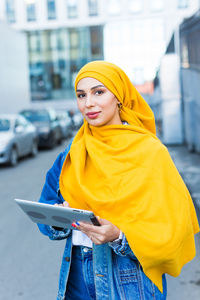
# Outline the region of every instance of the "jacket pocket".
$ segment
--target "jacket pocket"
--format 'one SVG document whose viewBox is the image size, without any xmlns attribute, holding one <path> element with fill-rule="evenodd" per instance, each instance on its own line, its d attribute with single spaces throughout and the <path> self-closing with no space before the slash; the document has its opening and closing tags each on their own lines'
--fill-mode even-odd
<svg viewBox="0 0 200 300">
<path fill-rule="evenodd" d="M 119 275 L 121 284 L 125 284 L 133 282 L 137 282 L 137 272 L 135 268 L 132 269 L 120 270 L 119 271 Z"/>
<path fill-rule="evenodd" d="M 138 264 L 137 261 L 132 260 L 128 257 L 122 257 L 117 255 L 114 260 L 115 262 L 116 270 L 115 268 L 116 274 L 116 286 L 118 287 L 119 299 L 122 300 L 128 300 L 132 299 L 137 300 L 144 300 L 141 289 L 140 291 L 141 282 L 141 278 L 137 268 L 138 268 Z"/>
</svg>

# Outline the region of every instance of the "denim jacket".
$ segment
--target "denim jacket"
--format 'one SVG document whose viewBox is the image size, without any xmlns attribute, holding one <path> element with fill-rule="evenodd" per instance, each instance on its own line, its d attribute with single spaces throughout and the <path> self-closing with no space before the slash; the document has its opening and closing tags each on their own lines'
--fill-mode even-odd
<svg viewBox="0 0 200 300">
<path fill-rule="evenodd" d="M 122 239 L 123 240 L 99 245 L 93 244 L 93 265 L 96 294 L 96 300 L 131 300 L 129 299 L 137 300 L 162 300 L 166 299 L 166 279 L 164 274 L 163 277 L 163 293 L 161 293 L 148 277 L 145 275 L 139 262 L 129 246 L 124 233 Z M 69 274 L 71 260 L 72 246 L 72 233 L 71 229 L 57 230 L 50 226 L 38 224 L 39 229 L 43 234 L 48 236 L 52 240 L 57 240 L 66 239 L 66 243 L 65 247 L 60 271 L 59 288 L 57 300 L 64 300 L 66 287 Z M 51 169 L 47 172 L 46 179 L 39 202 L 51 204 L 59 203 L 63 203 L 64 199 L 63 199 L 59 189 L 59 178 L 62 166 L 66 156 L 70 149 L 72 143 L 70 143 L 64 152 L 59 154 Z"/>
</svg>

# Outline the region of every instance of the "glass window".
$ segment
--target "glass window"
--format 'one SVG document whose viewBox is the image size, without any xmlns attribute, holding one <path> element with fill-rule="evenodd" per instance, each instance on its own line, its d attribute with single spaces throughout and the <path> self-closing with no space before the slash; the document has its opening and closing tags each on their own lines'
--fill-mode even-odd
<svg viewBox="0 0 200 300">
<path fill-rule="evenodd" d="M 40 39 L 39 33 L 37 32 L 31 32 L 30 35 L 29 40 L 28 38 L 29 44 L 29 48 L 31 52 L 40 52 L 41 48 Z"/>
<path fill-rule="evenodd" d="M 36 13 L 35 0 L 26 0 L 26 4 L 27 20 L 28 22 L 32 21 L 36 21 Z"/>
<path fill-rule="evenodd" d="M 89 15 L 90 16 L 97 16 L 98 14 L 98 1 L 96 0 L 88 0 Z"/>
<path fill-rule="evenodd" d="M 51 31 L 50 34 L 50 49 L 52 50 L 56 50 L 57 48 L 57 42 L 58 36 L 57 31 L 53 30 L 55 31 Z"/>
<path fill-rule="evenodd" d="M 159 11 L 163 10 L 164 4 L 163 0 L 151 0 L 150 4 L 151 2 L 151 10 L 154 11 Z"/>
<path fill-rule="evenodd" d="M 119 15 L 121 11 L 121 7 L 120 0 L 108 0 L 108 13 L 111 15 Z"/>
<path fill-rule="evenodd" d="M 188 0 L 178 0 L 178 8 L 187 8 L 188 6 Z"/>
<path fill-rule="evenodd" d="M 142 11 L 143 5 L 143 0 L 129 0 L 129 8 L 130 12 L 137 13 Z"/>
<path fill-rule="evenodd" d="M 12 23 L 16 21 L 15 12 L 15 1 L 13 0 L 6 0 L 6 11 L 7 19 L 9 23 Z"/>
<path fill-rule="evenodd" d="M 99 26 L 92 26 L 91 28 L 90 26 L 90 31 L 91 49 L 91 53 L 93 58 L 97 58 L 101 57 L 103 44 L 103 39 L 102 28 Z"/>
<path fill-rule="evenodd" d="M 77 48 L 79 43 L 78 32 L 76 29 L 71 29 L 70 32 L 70 47 L 73 48 Z"/>
<path fill-rule="evenodd" d="M 30 78 L 31 96 L 32 100 L 71 99 L 74 97 L 74 80 L 80 68 L 86 63 L 94 59 L 99 60 L 103 59 L 103 26 L 96 27 L 98 26 L 87 27 L 85 26 L 80 28 L 69 28 L 52 30 L 34 31 L 28 32 L 29 58 L 29 70 Z"/>
<path fill-rule="evenodd" d="M 0 120 L 0 131 L 9 131 L 10 127 L 10 120 L 2 118 Z"/>
<path fill-rule="evenodd" d="M 67 3 L 67 14 L 68 18 L 77 18 L 78 16 L 78 1 L 76 0 L 68 0 Z"/>
<path fill-rule="evenodd" d="M 24 110 L 23 112 L 22 110 L 22 115 L 26 118 L 31 122 L 42 121 L 47 121 L 48 123 L 49 119 L 49 115 L 47 111 L 45 110 Z"/>
<path fill-rule="evenodd" d="M 48 18 L 49 20 L 53 20 L 56 19 L 56 11 L 55 0 L 47 0 L 47 4 Z"/>
</svg>

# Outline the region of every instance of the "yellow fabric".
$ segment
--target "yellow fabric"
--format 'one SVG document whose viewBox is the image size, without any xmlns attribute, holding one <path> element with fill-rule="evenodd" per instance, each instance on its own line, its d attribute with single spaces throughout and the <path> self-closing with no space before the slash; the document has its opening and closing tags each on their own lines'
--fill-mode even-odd
<svg viewBox="0 0 200 300">
<path fill-rule="evenodd" d="M 130 125 L 135 125 L 141 128 L 145 128 L 155 134 L 156 132 L 155 122 L 153 113 L 148 105 L 133 85 L 125 73 L 117 66 L 108 62 L 102 61 L 96 61 L 89 63 L 82 68 L 78 74 L 75 81 L 75 89 L 78 82 L 83 78 L 88 77 L 92 77 L 96 79 L 105 84 L 107 88 L 111 91 L 122 104 L 121 115 L 122 120 L 127 121 Z"/>
<path fill-rule="evenodd" d="M 188 191 L 170 157 L 166 148 L 155 136 L 155 124 L 152 111 L 133 86 L 124 72 L 115 65 L 101 61 L 90 63 L 82 68 L 77 76 L 75 87 L 80 79 L 86 77 L 92 77 L 100 81 L 115 95 L 122 104 L 122 119 L 128 121 L 129 125 L 113 125 L 97 127 L 91 126 L 85 121 L 75 137 L 70 150 L 63 165 L 60 178 L 60 186 L 61 194 L 71 207 L 92 210 L 96 215 L 108 220 L 120 228 L 125 235 L 131 248 L 141 264 L 145 273 L 158 287 L 162 292 L 162 274 L 167 273 L 173 276 L 178 276 L 184 264 L 191 260 L 195 255 L 195 247 L 194 234 L 200 231 L 193 203 Z"/>
</svg>

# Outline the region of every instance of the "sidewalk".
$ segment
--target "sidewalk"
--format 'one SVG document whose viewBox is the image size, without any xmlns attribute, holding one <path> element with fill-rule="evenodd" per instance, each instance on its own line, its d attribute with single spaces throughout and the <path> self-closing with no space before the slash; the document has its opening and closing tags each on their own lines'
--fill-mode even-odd
<svg viewBox="0 0 200 300">
<path fill-rule="evenodd" d="M 195 238 L 196 242 L 197 253 L 195 258 L 184 267 L 180 275 L 176 278 L 170 277 L 172 276 L 167 276 L 168 290 L 168 295 L 167 300 L 186 300 L 190 299 L 195 300 L 200 300 L 200 234 L 198 233 Z M 171 156 L 189 190 L 193 199 L 196 210 L 198 217 L 200 223 L 200 154 L 195 153 L 191 153 L 188 151 L 186 146 L 169 146 L 168 149 Z"/>
<path fill-rule="evenodd" d="M 175 164 L 178 169 L 188 188 L 194 201 L 194 202 L 200 222 L 200 154 L 195 153 L 191 153 L 188 151 L 186 146 L 172 146 L 168 147 L 169 152 Z"/>
</svg>

